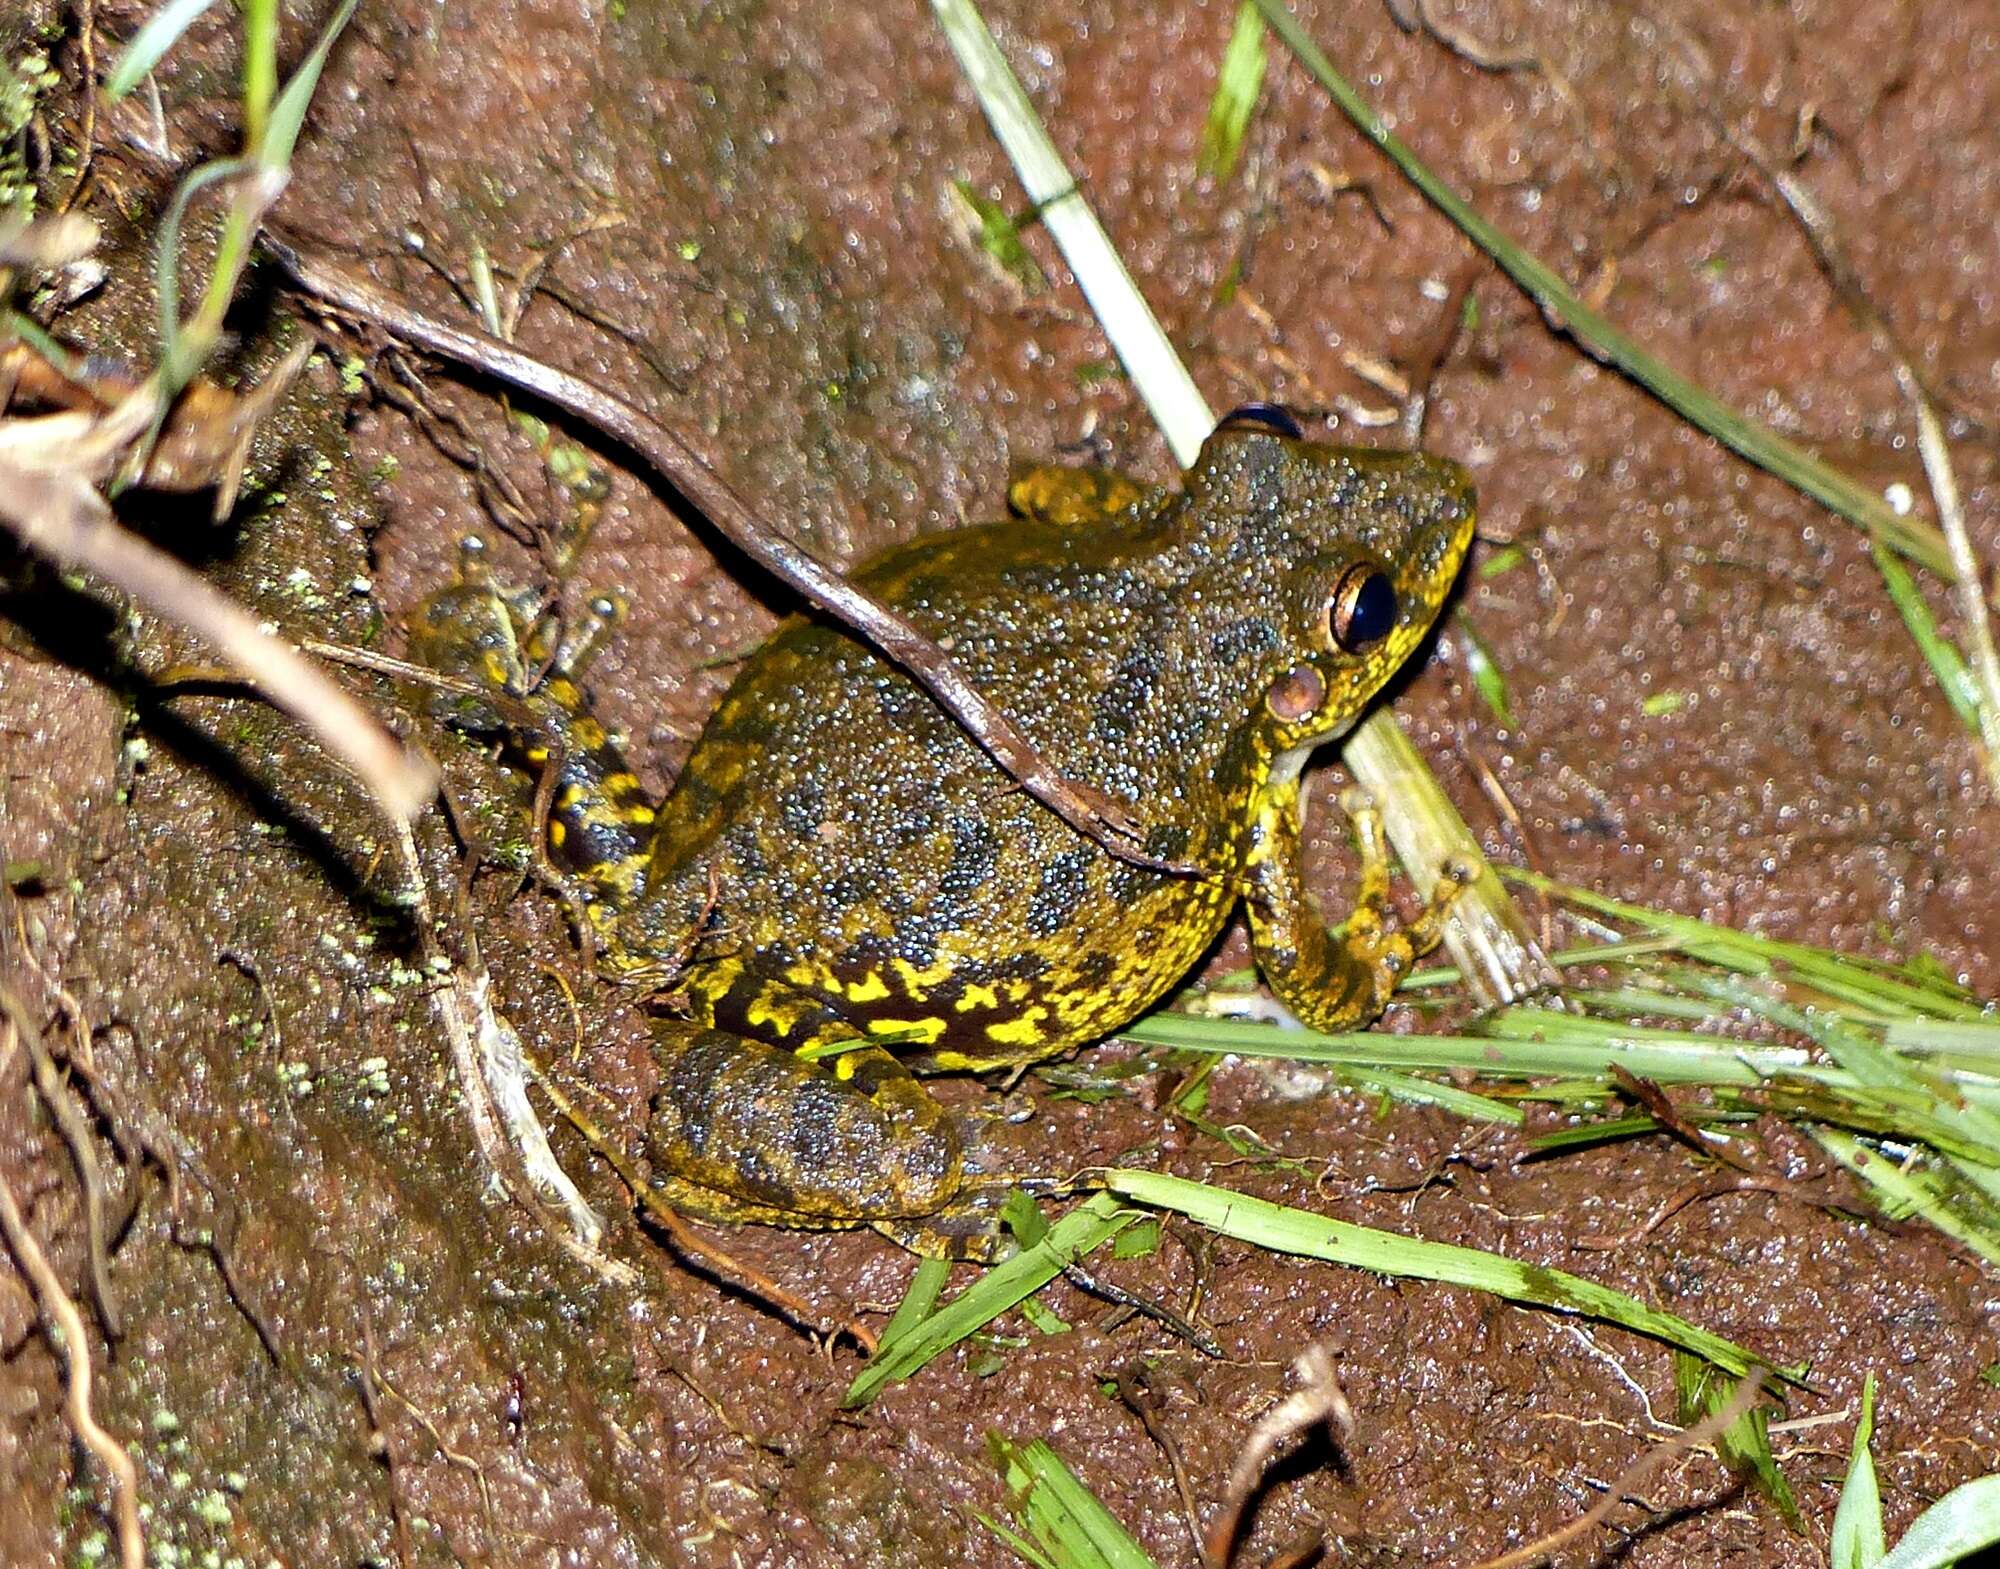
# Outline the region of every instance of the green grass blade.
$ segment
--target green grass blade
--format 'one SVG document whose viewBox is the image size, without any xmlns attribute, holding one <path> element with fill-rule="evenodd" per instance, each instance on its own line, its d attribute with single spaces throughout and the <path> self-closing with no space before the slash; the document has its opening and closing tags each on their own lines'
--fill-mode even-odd
<svg viewBox="0 0 2000 1569">
<path fill-rule="evenodd" d="M 1917 968 L 1765 937 L 1699 919 L 1632 904 L 1525 870 L 1505 867 L 1504 877 L 1594 912 L 1624 920 L 1673 939 L 1682 951 L 1712 962 L 1764 974 L 1774 963 L 1789 966 L 1801 977 L 1838 995 L 1860 1001 L 1890 1017 L 1909 1014 L 1978 1023 L 1992 1021 L 1992 1015 L 1972 994 L 1943 977 L 1918 974 Z"/>
<path fill-rule="evenodd" d="M 1890 1553 L 1880 1561 L 1876 1569 L 1949 1569 L 1976 1553 L 2000 1543 L 2000 1476 L 1988 1476 L 1958 1487 L 1921 1514 Z"/>
<path fill-rule="evenodd" d="M 993 1446 L 1023 1526 L 1059 1569 L 1157 1569 L 1152 1559 L 1045 1441 L 1038 1439 L 1020 1447 L 996 1440 Z"/>
<path fill-rule="evenodd" d="M 1268 51 L 1265 24 L 1250 0 L 1245 0 L 1239 8 L 1208 111 L 1197 162 L 1197 173 L 1221 182 L 1235 169 L 1246 132 L 1259 100 L 1266 72 Z"/>
<path fill-rule="evenodd" d="M 1447 1084 L 1385 1069 L 1355 1069 L 1344 1076 L 1358 1088 L 1373 1091 L 1407 1104 L 1436 1106 L 1468 1120 L 1517 1127 L 1524 1125 L 1526 1116 L 1519 1108 L 1478 1093 Z"/>
<path fill-rule="evenodd" d="M 139 85 L 194 22 L 213 5 L 214 0 L 169 0 L 150 16 L 123 51 L 106 80 L 104 90 L 111 101 L 121 99 Z"/>
<path fill-rule="evenodd" d="M 270 118 L 273 96 L 276 90 L 278 17 L 278 0 L 243 0 L 244 38 L 243 99 L 245 147 L 254 150 L 263 145 Z"/>
<path fill-rule="evenodd" d="M 270 170 L 287 168 L 310 101 L 333 44 L 353 14 L 359 0 L 344 0 L 322 30 L 316 44 L 275 101 L 264 137 L 251 144 L 251 153 L 262 166 Z"/>
<path fill-rule="evenodd" d="M 1715 1449 L 1725 1466 L 1764 1495 L 1792 1530 L 1803 1535 L 1805 1525 L 1794 1495 L 1778 1467 L 1769 1439 L 1769 1405 L 1753 1404 L 1715 1438 Z M 1678 1351 L 1675 1356 L 1675 1378 L 1681 1424 L 1690 1426 L 1724 1411 L 1738 1390 L 1738 1381 L 1723 1375 L 1697 1357 Z"/>
<path fill-rule="evenodd" d="M 1123 1034 L 1131 1040 L 1192 1050 L 1371 1068 L 1442 1072 L 1466 1070 L 1488 1075 L 1527 1078 L 1572 1076 L 1602 1078 L 1613 1060 L 1640 1076 L 1665 1082 L 1757 1087 L 1777 1074 L 1793 1074 L 1821 1081 L 1844 1082 L 1845 1076 L 1814 1065 L 1810 1053 L 1798 1047 L 1755 1045 L 1714 1036 L 1623 1026 L 1546 1009 L 1508 1009 L 1482 1023 L 1491 1035 L 1397 1035 L 1363 1032 L 1334 1035 L 1282 1030 L 1268 1024 L 1159 1014 L 1136 1021 Z"/>
<path fill-rule="evenodd" d="M 911 1331 L 934 1311 L 950 1273 L 950 1262 L 940 1258 L 923 1258 L 919 1262 L 904 1297 L 883 1332 L 878 1345 L 878 1353 Z"/>
<path fill-rule="evenodd" d="M 1337 71 L 1280 0 L 1255 0 L 1266 21 L 1362 133 L 1396 164 L 1418 189 L 1534 298 L 1546 316 L 1594 355 L 1617 367 L 1711 436 L 1949 581 L 1956 577 L 1946 542 L 1936 529 L 1898 516 L 1879 496 L 1758 422 L 1741 415 L 1643 349 L 1578 299 L 1561 277 L 1486 220 L 1416 157 Z"/>
<path fill-rule="evenodd" d="M 1514 728 L 1515 721 L 1511 711 L 1508 681 L 1487 643 L 1461 616 L 1457 624 L 1465 665 L 1476 691 L 1498 723 L 1508 729 Z"/>
<path fill-rule="evenodd" d="M 1605 1320 L 1685 1349 L 1739 1376 L 1768 1361 L 1730 1341 L 1616 1291 L 1574 1275 L 1474 1249 L 1416 1239 L 1344 1222 L 1186 1179 L 1127 1169 L 1112 1169 L 1105 1174 L 1106 1188 L 1136 1202 L 1179 1213 L 1223 1234 L 1271 1250 L 1353 1266 L 1391 1277 L 1427 1279 L 1485 1291 L 1516 1301 Z"/>
<path fill-rule="evenodd" d="M 1033 1569 L 1060 1569 L 1057 1565 L 1035 1545 L 983 1512 L 974 1510 L 973 1516 L 1018 1556 Z"/>
<path fill-rule="evenodd" d="M 1055 1224 L 1041 1242 L 989 1270 L 950 1302 L 891 1340 L 885 1337 L 876 1354 L 850 1385 L 842 1404 L 849 1409 L 868 1403 L 886 1384 L 906 1377 L 1052 1280 L 1067 1265 L 1083 1257 L 1139 1217 L 1101 1193 L 1084 1202 Z"/>
<path fill-rule="evenodd" d="M 1884 1211 L 1892 1220 L 1914 1213 L 1945 1234 L 1975 1251 L 1991 1264 L 2000 1265 L 2000 1223 L 1995 1223 L 1993 1206 L 1977 1202 L 1985 1197 L 1968 1183 L 1950 1183 L 1934 1171 L 1905 1165 L 1885 1156 L 1844 1130 L 1819 1126 L 1810 1130 L 1817 1142 L 1872 1190 Z"/>
<path fill-rule="evenodd" d="M 1891 600 L 1923 657 L 1931 668 L 1952 709 L 1966 729 L 1976 737 L 1980 736 L 1981 698 L 1967 663 L 1957 646 L 1940 631 L 1926 601 L 1904 563 L 1878 542 L 1873 548 L 1874 558 Z"/>
<path fill-rule="evenodd" d="M 1878 1481 L 1870 1450 L 1874 1421 L 1875 1379 L 1871 1371 L 1865 1378 L 1849 1466 L 1836 1509 L 1829 1546 L 1829 1569 L 1874 1569 L 1887 1552 Z"/>
</svg>

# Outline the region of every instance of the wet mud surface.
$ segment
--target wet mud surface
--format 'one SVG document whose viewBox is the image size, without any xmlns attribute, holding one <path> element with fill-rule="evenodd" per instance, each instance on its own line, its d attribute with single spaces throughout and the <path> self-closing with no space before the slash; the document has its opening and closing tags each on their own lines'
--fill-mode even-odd
<svg viewBox="0 0 2000 1569">
<path fill-rule="evenodd" d="M 1143 1364 L 1206 1524 L 1242 1442 L 1308 1344 L 1329 1344 L 1360 1426 L 1341 1456 L 1312 1448 L 1274 1473 L 1238 1562 L 1323 1534 L 1335 1564 L 1471 1565 L 1576 1515 L 1674 1419 L 1671 1357 L 1656 1343 L 1442 1286 L 1397 1283 L 1180 1232 L 1104 1274 L 1199 1318 L 1223 1361 L 1059 1282 L 1043 1295 L 1067 1333 L 1008 1318 L 855 1414 L 839 1406 L 858 1364 L 676 1257 L 566 1127 L 555 1137 L 638 1284 L 597 1280 L 486 1182 L 379 819 L 308 740 L 227 683 L 156 683 L 202 653 L 152 618 L 8 562 L 0 632 L 0 823 L 7 984 L 93 1076 L 114 1213 L 137 1202 L 109 1268 L 123 1332 L 99 1360 L 98 1414 L 139 1459 L 151 1539 L 252 1564 L 1003 1565 L 1017 1560 L 974 1516 L 1007 1512 L 987 1437 L 1048 1438 L 1164 1566 L 1197 1561 L 1168 1459 L 1106 1384 Z M 1277 54 L 1241 169 L 1219 185 L 1193 171 L 1233 5 L 992 6 L 1004 46 L 1213 406 L 1280 398 L 1359 444 L 1392 440 L 1379 365 L 1410 374 L 1463 311 L 1432 381 L 1424 443 L 1467 464 L 1481 489 L 1482 544 L 1438 654 L 1403 686 L 1398 710 L 1491 853 L 1630 900 L 1883 956 L 1928 952 L 1987 994 L 2000 988 L 1995 801 L 1851 528 L 1725 453 L 1554 334 Z M 1013 207 L 1016 189 L 924 7 L 366 3 L 328 69 L 280 220 L 442 313 L 482 245 L 506 281 L 547 262 L 518 338 L 685 430 L 768 515 L 836 561 L 996 511 L 1010 460 L 1086 453 L 1159 478 L 1171 464 L 1043 235 L 1027 235 L 1050 284 L 1024 297 L 964 234 L 952 181 Z M 1305 7 L 1309 30 L 1438 170 L 1668 360 L 1874 485 L 1925 486 L 1889 359 L 1833 297 L 1802 238 L 1717 122 L 1781 150 L 1831 213 L 1874 300 L 1949 409 L 1962 488 L 1984 558 L 1999 555 L 2000 299 L 1993 290 L 2000 26 L 1986 0 L 1804 0 L 1788 5 L 1439 3 L 1448 26 L 1537 64 L 1494 72 L 1369 5 Z M 1613 1248 L 1699 1170 L 1665 1138 L 1524 1162 L 1522 1138 L 1237 1065 L 1216 1072 L 1208 1119 L 1247 1128 L 1288 1159 L 1251 1163 L 1165 1110 L 1170 1070 L 1108 1080 L 1101 1100 L 1023 1081 L 1050 1170 L 1144 1163 L 1352 1220 L 1576 1270 L 1812 1373 L 1775 1445 L 1807 1523 L 1800 1536 L 1704 1456 L 1680 1456 L 1564 1564 L 1819 1565 L 1864 1375 L 1880 1381 L 1876 1451 L 1892 1531 L 1947 1488 L 2000 1467 L 1993 1280 L 1968 1253 L 1830 1183 L 1841 1209 L 1759 1191 L 1709 1197 Z M 477 477 L 443 451 L 476 445 L 545 519 L 572 507 L 491 389 L 424 366 L 424 398 L 463 426 L 443 441 L 321 359 L 259 445 L 250 497 L 226 529 L 159 507 L 143 523 L 293 634 L 397 651 L 402 617 L 453 572 L 461 535 L 483 532 L 503 573 L 580 601 L 615 586 L 630 604 L 590 683 L 651 788 L 669 782 L 738 653 L 785 608 L 606 450 L 603 515 L 567 582 L 490 521 Z M 474 933 L 511 1018 L 572 1092 L 615 1121 L 649 1088 L 643 1020 L 589 972 L 551 895 L 488 872 L 459 906 L 460 851 L 435 817 L 418 835 L 449 950 Z M 69 1564 L 100 1524 L 62 1413 L 62 1373 L 19 1276 L 0 1270 L 0 1562 Z M 147 352 L 149 236 L 171 174 L 130 146 L 122 110 L 101 124 L 97 194 L 116 283 L 62 323 L 67 335 Z M 879 1238 L 748 1229 L 723 1240 L 829 1320 L 886 1321 L 914 1262 Z M 78 1174 L 14 1056 L 0 1079 L 0 1165 L 69 1288 L 89 1301 Z M 229 147 L 234 13 L 218 7 L 161 78 L 174 165 Z M 478 751 L 412 719 L 496 837 L 510 822 L 499 773 Z M 244 315 L 239 370 L 270 363 L 294 313 L 265 282 Z M 1351 861 L 1331 807 L 1314 812 L 1314 881 L 1337 910 Z M 1509 676 L 1512 724 L 1480 705 L 1462 664 L 1470 629 Z M 1788 1176 L 1816 1176 L 1820 1157 L 1774 1130 L 1765 1155 Z M 140 8 L 100 4 L 99 27 L 128 36 Z M 1518 830 L 1481 795 L 1480 773 L 1504 786 Z"/>
</svg>

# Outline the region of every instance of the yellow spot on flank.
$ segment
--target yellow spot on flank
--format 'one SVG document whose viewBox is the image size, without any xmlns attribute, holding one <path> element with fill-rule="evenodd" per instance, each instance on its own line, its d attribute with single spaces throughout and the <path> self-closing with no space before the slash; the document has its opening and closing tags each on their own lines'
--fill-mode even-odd
<svg viewBox="0 0 2000 1569">
<path fill-rule="evenodd" d="M 944 1034 L 945 1022 L 939 1018 L 911 1019 L 894 1019 L 879 1018 L 868 1021 L 866 1028 L 871 1036 L 892 1036 L 920 1045 L 933 1045 Z"/>
<path fill-rule="evenodd" d="M 855 1003 L 866 1003 L 880 1000 L 891 996 L 891 990 L 878 971 L 870 969 L 864 980 L 848 984 L 845 989 L 848 1000 Z"/>
<path fill-rule="evenodd" d="M 811 1009 L 811 1003 L 777 987 L 766 987 L 751 1003 L 744 1013 L 747 1023 L 754 1028 L 770 1027 L 781 1039 L 790 1036 Z"/>
<path fill-rule="evenodd" d="M 528 761 L 538 766 L 547 762 L 550 754 L 547 746 L 537 745 L 526 748 L 525 755 Z"/>
<path fill-rule="evenodd" d="M 551 844 L 559 847 L 564 843 L 567 837 L 567 829 L 565 824 L 559 820 L 552 818 L 547 825 L 548 838 Z"/>
<path fill-rule="evenodd" d="M 1003 1045 L 1038 1045 L 1046 1038 L 1039 1022 L 1047 1016 L 1047 1010 L 1039 1006 L 1014 1019 L 987 1025 L 985 1033 L 990 1040 Z"/>
<path fill-rule="evenodd" d="M 948 977 L 953 969 L 950 957 L 940 957 L 931 965 L 920 969 L 899 958 L 891 961 L 904 994 L 921 1001 L 931 988 Z"/>
<path fill-rule="evenodd" d="M 968 984 L 954 1005 L 956 1012 L 969 1012 L 976 1008 L 997 1009 L 1000 1005 L 1000 999 L 994 988 L 985 985 Z"/>
</svg>

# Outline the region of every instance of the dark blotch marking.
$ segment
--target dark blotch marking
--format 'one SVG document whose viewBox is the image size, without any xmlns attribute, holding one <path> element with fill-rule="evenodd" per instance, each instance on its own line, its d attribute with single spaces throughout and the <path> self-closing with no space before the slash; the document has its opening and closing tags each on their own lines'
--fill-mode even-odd
<svg viewBox="0 0 2000 1569">
<path fill-rule="evenodd" d="M 1034 937 L 1048 937 L 1069 928 L 1088 891 L 1089 870 L 1101 857 L 1095 849 L 1081 847 L 1055 856 L 1044 868 L 1038 886 L 1030 897 L 1024 918 L 1025 927 Z"/>
<path fill-rule="evenodd" d="M 1120 664 L 1115 677 L 1095 698 L 1093 704 L 1093 727 L 1099 738 L 1111 743 L 1123 742 L 1135 731 L 1156 702 L 1160 670 L 1159 650 L 1140 646 L 1129 652 Z"/>
</svg>

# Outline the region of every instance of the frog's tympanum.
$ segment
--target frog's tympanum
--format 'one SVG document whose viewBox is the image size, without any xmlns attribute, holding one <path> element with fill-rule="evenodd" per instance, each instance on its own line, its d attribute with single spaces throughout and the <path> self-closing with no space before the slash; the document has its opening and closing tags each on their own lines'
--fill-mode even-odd
<svg viewBox="0 0 2000 1569">
<path fill-rule="evenodd" d="M 668 798 L 655 811 L 562 674 L 534 699 L 564 730 L 549 826 L 555 860 L 578 878 L 610 968 L 683 995 L 687 1018 L 655 1023 L 659 1074 L 645 1148 L 664 1199 L 703 1217 L 821 1228 L 871 1225 L 923 1251 L 950 1251 L 983 1230 L 996 1179 L 973 1172 L 966 1133 L 912 1072 L 1021 1065 L 1103 1038 L 1159 1000 L 1214 941 L 1241 900 L 1263 976 L 1305 1024 L 1332 1031 L 1372 1021 L 1413 959 L 1434 943 L 1448 883 L 1416 922 L 1389 929 L 1385 854 L 1372 813 L 1356 812 L 1364 866 L 1355 910 L 1336 933 L 1312 907 L 1299 870 L 1300 772 L 1312 748 L 1342 734 L 1428 632 L 1473 532 L 1473 491 L 1456 466 L 1427 456 L 1342 449 L 1303 442 L 1283 412 L 1254 407 L 1217 430 L 1178 489 L 1147 489 L 1102 471 L 1041 468 L 1015 481 L 1013 520 L 943 533 L 885 551 L 852 577 L 925 630 L 1063 775 L 1104 792 L 1140 824 L 1144 851 L 1199 874 L 1158 872 L 1109 854 L 1020 790 L 930 697 L 872 650 L 820 619 L 793 618 L 750 658 L 710 719 Z M 511 683 L 521 678 L 487 638 L 470 655 L 445 595 L 435 601 L 415 639 L 426 656 Z"/>
</svg>

